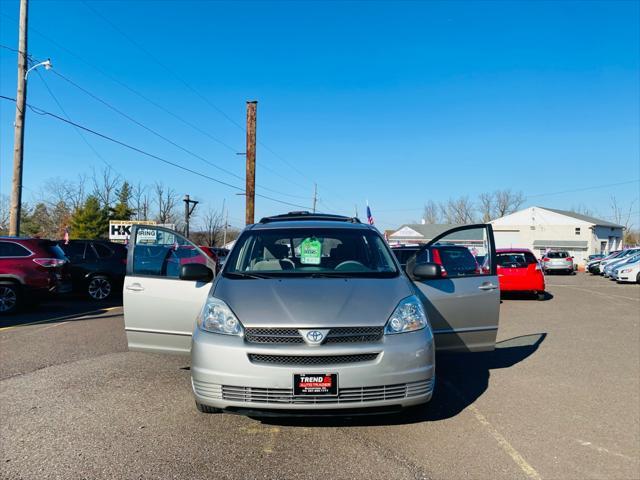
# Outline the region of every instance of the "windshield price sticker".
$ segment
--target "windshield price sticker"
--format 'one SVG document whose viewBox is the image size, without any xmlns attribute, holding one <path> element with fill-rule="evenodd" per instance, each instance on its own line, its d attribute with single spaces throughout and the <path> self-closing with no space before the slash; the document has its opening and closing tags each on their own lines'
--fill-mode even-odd
<svg viewBox="0 0 640 480">
<path fill-rule="evenodd" d="M 317 239 L 312 237 L 310 238 L 306 238 L 300 245 L 300 258 L 302 264 L 317 265 L 321 264 L 322 243 Z"/>
</svg>

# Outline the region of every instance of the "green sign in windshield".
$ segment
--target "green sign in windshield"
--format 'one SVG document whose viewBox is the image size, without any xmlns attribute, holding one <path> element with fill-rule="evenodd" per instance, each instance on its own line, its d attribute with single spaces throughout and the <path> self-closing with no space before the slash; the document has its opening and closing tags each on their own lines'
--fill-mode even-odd
<svg viewBox="0 0 640 480">
<path fill-rule="evenodd" d="M 310 237 L 303 240 L 300 245 L 300 258 L 302 264 L 317 265 L 321 264 L 322 243 L 314 237 Z"/>
</svg>

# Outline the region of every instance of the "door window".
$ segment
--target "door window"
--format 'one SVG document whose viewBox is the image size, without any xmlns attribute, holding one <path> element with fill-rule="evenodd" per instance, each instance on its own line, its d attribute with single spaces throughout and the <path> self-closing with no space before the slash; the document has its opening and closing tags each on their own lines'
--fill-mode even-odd
<svg viewBox="0 0 640 480">
<path fill-rule="evenodd" d="M 103 259 L 104 258 L 108 258 L 112 256 L 113 254 L 112 250 L 107 247 L 104 245 L 98 243 L 94 243 L 93 246 L 99 258 Z"/>
<path fill-rule="evenodd" d="M 211 261 L 190 242 L 179 235 L 173 232 L 145 227 L 137 230 L 136 235 L 134 254 L 132 269 L 134 275 L 154 276 L 170 278 L 179 278 L 181 266 L 190 263 L 200 263 L 211 267 Z"/>
<path fill-rule="evenodd" d="M 451 232 L 422 248 L 416 257 L 416 263 L 435 263 L 441 266 L 443 277 L 448 278 L 475 276 L 490 274 L 494 260 L 491 255 L 491 250 L 486 228 L 482 227 L 464 229 Z"/>
<path fill-rule="evenodd" d="M 76 261 L 84 259 L 85 252 L 86 242 L 73 242 L 66 245 L 63 245 L 62 248 L 68 258 L 73 261 Z"/>
</svg>

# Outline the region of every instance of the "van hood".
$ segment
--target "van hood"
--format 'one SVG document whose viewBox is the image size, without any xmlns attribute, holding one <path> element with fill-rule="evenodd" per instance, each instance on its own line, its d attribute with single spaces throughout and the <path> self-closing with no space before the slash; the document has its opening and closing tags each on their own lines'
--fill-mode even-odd
<svg viewBox="0 0 640 480">
<path fill-rule="evenodd" d="M 275 327 L 318 328 L 340 326 L 383 326 L 391 315 L 401 299 L 414 293 L 404 275 L 394 278 L 375 279 L 369 278 L 346 278 L 232 279 L 221 277 L 216 284 L 213 295 L 226 303 L 245 327 Z"/>
</svg>

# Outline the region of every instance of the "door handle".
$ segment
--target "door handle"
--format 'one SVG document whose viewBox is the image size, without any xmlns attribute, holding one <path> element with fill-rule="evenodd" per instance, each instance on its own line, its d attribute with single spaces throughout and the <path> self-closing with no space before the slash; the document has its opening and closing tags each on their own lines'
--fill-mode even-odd
<svg viewBox="0 0 640 480">
<path fill-rule="evenodd" d="M 124 287 L 128 290 L 133 291 L 143 291 L 144 289 L 144 288 L 141 284 L 137 283 L 133 283 L 133 284 L 127 285 Z"/>
<path fill-rule="evenodd" d="M 494 290 L 498 288 L 498 286 L 491 283 L 484 283 L 478 287 L 481 290 L 485 291 Z"/>
</svg>

